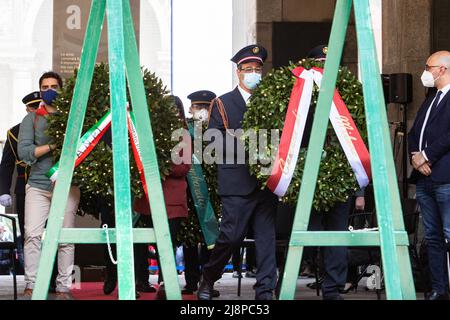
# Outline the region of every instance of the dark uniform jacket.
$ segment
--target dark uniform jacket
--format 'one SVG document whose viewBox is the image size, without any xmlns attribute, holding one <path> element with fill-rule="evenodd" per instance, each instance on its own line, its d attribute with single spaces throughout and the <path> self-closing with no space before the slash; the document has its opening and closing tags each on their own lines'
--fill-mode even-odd
<svg viewBox="0 0 450 320">
<path fill-rule="evenodd" d="M 12 181 L 12 177 L 14 172 L 14 168 L 17 167 L 17 175 L 18 173 L 15 189 L 15 194 L 20 195 L 25 195 L 25 187 L 28 171 L 29 173 L 29 168 L 24 162 L 19 160 L 17 150 L 17 145 L 19 132 L 20 128 L 20 124 L 18 124 L 12 128 L 8 131 L 6 144 L 5 145 L 0 166 L 0 195 L 6 194 L 10 194 L 10 190 Z"/>
<path fill-rule="evenodd" d="M 208 129 L 218 129 L 222 132 L 224 149 L 223 154 L 224 164 L 218 164 L 218 193 L 222 196 L 243 196 L 248 195 L 257 189 L 258 183 L 256 177 L 251 175 L 246 164 L 237 164 L 236 157 L 236 148 L 231 147 L 225 148 L 226 144 L 227 129 L 235 130 L 240 129 L 244 114 L 247 109 L 246 103 L 237 87 L 232 91 L 225 94 L 219 98 L 223 103 L 224 110 L 228 121 L 228 128 L 226 128 L 219 108 L 217 100 L 213 103 L 210 115 Z M 235 136 L 233 139 L 235 146 L 240 142 Z M 232 163 L 225 163 L 226 159 L 233 159 Z"/>
</svg>

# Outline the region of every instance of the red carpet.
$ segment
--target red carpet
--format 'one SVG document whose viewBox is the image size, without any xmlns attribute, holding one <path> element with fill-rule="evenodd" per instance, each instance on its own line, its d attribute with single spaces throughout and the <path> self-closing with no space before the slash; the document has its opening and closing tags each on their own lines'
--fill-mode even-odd
<svg viewBox="0 0 450 320">
<path fill-rule="evenodd" d="M 72 289 L 72 293 L 75 300 L 118 300 L 118 289 L 116 288 L 114 292 L 109 295 L 105 295 L 103 292 L 103 282 L 82 282 L 80 289 Z M 140 298 L 136 300 L 155 300 L 156 296 L 156 293 L 140 293 Z M 182 295 L 183 300 L 197 300 L 197 297 L 194 295 Z"/>
</svg>

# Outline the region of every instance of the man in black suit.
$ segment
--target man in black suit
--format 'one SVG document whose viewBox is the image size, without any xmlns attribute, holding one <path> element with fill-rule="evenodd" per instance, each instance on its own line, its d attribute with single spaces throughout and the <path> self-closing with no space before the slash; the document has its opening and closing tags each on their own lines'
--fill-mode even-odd
<svg viewBox="0 0 450 320">
<path fill-rule="evenodd" d="M 446 241 L 450 241 L 450 92 L 450 51 L 441 51 L 433 54 L 427 61 L 421 80 L 425 87 L 436 87 L 437 93 L 429 95 L 419 110 L 408 138 L 409 152 L 414 170 L 411 177 L 411 181 L 416 184 L 416 197 L 421 209 L 428 248 L 428 255 L 432 284 L 432 291 L 428 300 L 447 300 L 449 287 L 448 282 L 447 247 Z"/>
<path fill-rule="evenodd" d="M 214 282 L 221 278 L 225 265 L 229 260 L 234 249 L 240 246 L 247 232 L 248 226 L 251 225 L 254 232 L 257 259 L 256 263 L 258 270 L 256 275 L 255 294 L 255 299 L 266 300 L 272 299 L 277 279 L 275 251 L 276 247 L 275 238 L 275 217 L 277 202 L 277 197 L 267 189 L 261 190 L 255 177 L 251 175 L 244 159 L 239 156 L 240 142 L 235 130 L 240 129 L 244 114 L 247 108 L 247 103 L 261 79 L 262 67 L 267 55 L 266 49 L 257 45 L 250 45 L 240 50 L 231 60 L 237 64 L 237 75 L 239 79 L 239 85 L 232 91 L 216 99 L 210 110 L 210 116 L 209 129 L 219 129 L 224 143 L 223 162 L 218 165 L 218 190 L 223 206 L 222 217 L 220 225 L 220 232 L 208 263 L 204 266 L 203 277 L 197 295 L 200 300 L 210 300 Z"/>
</svg>

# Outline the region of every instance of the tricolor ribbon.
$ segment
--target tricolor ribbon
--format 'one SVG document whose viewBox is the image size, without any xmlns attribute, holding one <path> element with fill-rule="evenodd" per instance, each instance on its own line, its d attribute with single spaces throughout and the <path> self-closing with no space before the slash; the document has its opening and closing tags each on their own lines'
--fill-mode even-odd
<svg viewBox="0 0 450 320">
<path fill-rule="evenodd" d="M 144 172 L 142 160 L 141 156 L 141 152 L 139 140 L 135 124 L 135 120 L 134 113 L 128 110 L 127 116 L 128 130 L 132 147 L 134 157 L 140 177 L 142 184 L 143 189 L 146 196 L 147 202 L 149 199 L 146 182 Z"/>
<path fill-rule="evenodd" d="M 292 90 L 282 135 L 272 171 L 267 183 L 268 188 L 277 195 L 281 197 L 285 195 L 292 179 L 296 166 L 305 129 L 307 116 L 310 108 L 314 83 L 320 88 L 323 75 L 323 69 L 315 68 L 308 70 L 302 67 L 298 67 L 292 70 L 297 79 Z M 371 178 L 370 155 L 348 110 L 338 91 L 335 88 L 330 114 L 330 120 L 345 154 L 356 176 L 358 183 L 361 188 L 367 186 Z"/>
<path fill-rule="evenodd" d="M 109 110 L 104 116 L 81 137 L 79 145 L 77 149 L 76 159 L 75 164 L 75 168 L 86 158 L 98 143 L 110 126 L 111 124 L 111 113 Z M 52 182 L 56 182 L 59 169 L 59 161 L 48 171 L 47 176 Z"/>
<path fill-rule="evenodd" d="M 111 111 L 108 111 L 104 116 L 81 137 L 76 157 L 75 168 L 86 158 L 95 147 L 111 125 Z M 127 115 L 127 123 L 133 152 L 138 169 L 145 193 L 148 199 L 147 191 L 140 150 L 139 140 L 135 126 L 135 121 L 134 114 L 129 111 Z M 51 181 L 56 182 L 59 169 L 59 161 L 48 171 L 47 176 Z"/>
</svg>

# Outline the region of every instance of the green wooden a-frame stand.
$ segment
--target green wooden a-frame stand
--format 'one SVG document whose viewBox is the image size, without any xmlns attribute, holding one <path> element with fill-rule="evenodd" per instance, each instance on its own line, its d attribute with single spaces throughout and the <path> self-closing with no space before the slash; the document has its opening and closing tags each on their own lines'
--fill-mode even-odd
<svg viewBox="0 0 450 320">
<path fill-rule="evenodd" d="M 160 266 L 163 270 L 165 288 L 168 299 L 182 299 L 179 286 L 161 183 L 152 131 L 140 66 L 129 0 L 93 0 L 83 47 L 79 71 L 74 91 L 60 163 L 59 176 L 55 188 L 35 286 L 32 299 L 46 299 L 52 270 L 57 249 L 59 243 L 87 244 L 98 243 L 107 243 L 105 231 L 101 229 L 74 229 L 62 228 L 66 204 L 73 175 L 76 154 L 86 110 L 105 12 L 107 12 L 112 120 L 114 188 L 116 229 L 110 229 L 111 242 L 117 242 L 119 300 L 135 300 L 135 293 L 133 243 L 157 243 L 160 257 Z M 136 120 L 136 128 L 140 141 L 141 153 L 154 225 L 154 229 L 132 229 L 129 152 L 128 146 L 126 86 L 127 80 Z"/>
<path fill-rule="evenodd" d="M 386 293 L 388 299 L 416 299 L 408 251 L 408 237 L 405 231 L 391 146 L 386 111 L 371 22 L 369 0 L 337 0 L 322 84 L 317 105 L 302 182 L 289 247 L 280 295 L 280 299 L 294 299 L 298 274 L 304 246 L 381 246 Z M 368 132 L 375 200 L 379 232 L 308 232 L 307 230 L 312 204 L 328 122 L 322 119 L 328 119 L 329 115 L 348 24 L 353 1 L 358 44 Z"/>
</svg>

